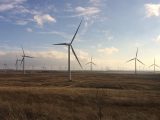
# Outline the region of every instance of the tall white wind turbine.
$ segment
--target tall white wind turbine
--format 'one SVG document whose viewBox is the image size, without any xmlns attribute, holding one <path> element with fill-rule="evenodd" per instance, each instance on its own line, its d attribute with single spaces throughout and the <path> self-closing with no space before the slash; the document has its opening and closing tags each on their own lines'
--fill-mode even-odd
<svg viewBox="0 0 160 120">
<path fill-rule="evenodd" d="M 127 63 L 134 60 L 135 62 L 135 75 L 137 72 L 137 61 L 144 65 L 146 65 L 137 58 L 138 54 L 138 49 L 137 47 L 136 56 L 136 57 L 131 59 L 128 61 L 127 62 Z"/>
<path fill-rule="evenodd" d="M 81 68 L 82 68 L 82 66 L 73 48 L 72 44 L 77 34 L 82 22 L 82 19 L 72 39 L 70 43 L 64 43 L 52 44 L 55 45 L 63 45 L 68 46 L 68 71 L 69 77 L 69 81 L 72 81 L 71 76 L 70 62 L 70 49 L 71 49 L 73 53 Z"/>
<path fill-rule="evenodd" d="M 90 69 L 92 72 L 93 68 L 93 65 L 97 65 L 92 61 L 92 57 L 91 56 L 91 61 L 87 63 L 86 64 L 86 65 L 90 64 Z"/>
<path fill-rule="evenodd" d="M 23 48 L 22 46 L 22 50 L 23 54 L 22 56 L 21 65 L 23 62 L 23 74 L 25 74 L 25 58 L 33 58 L 33 57 L 25 55 L 25 53 Z"/>
<path fill-rule="evenodd" d="M 154 64 L 153 64 L 148 67 L 154 67 L 154 72 L 156 72 L 156 67 L 160 68 L 157 64 L 156 66 L 155 57 L 154 59 Z"/>
</svg>

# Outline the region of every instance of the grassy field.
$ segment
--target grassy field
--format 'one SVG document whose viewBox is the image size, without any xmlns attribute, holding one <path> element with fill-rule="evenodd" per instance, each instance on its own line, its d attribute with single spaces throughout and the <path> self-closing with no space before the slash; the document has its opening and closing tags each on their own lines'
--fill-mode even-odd
<svg viewBox="0 0 160 120">
<path fill-rule="evenodd" d="M 4 73 L 0 73 L 0 118 L 3 120 L 160 120 L 160 75 L 156 74 L 141 74 L 137 75 L 131 74 L 119 74 L 95 72 L 74 72 L 72 78 L 73 76 L 73 82 L 67 81 L 67 73 L 64 72 L 42 73 L 35 72 L 35 73 L 23 75 L 22 74 Z"/>
</svg>

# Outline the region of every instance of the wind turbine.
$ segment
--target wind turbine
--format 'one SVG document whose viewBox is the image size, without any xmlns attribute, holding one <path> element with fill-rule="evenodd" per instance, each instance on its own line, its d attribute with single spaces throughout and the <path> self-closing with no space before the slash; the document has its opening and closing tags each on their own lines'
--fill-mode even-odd
<svg viewBox="0 0 160 120">
<path fill-rule="evenodd" d="M 73 48 L 72 44 L 77 34 L 82 22 L 82 19 L 72 39 L 70 43 L 64 43 L 52 44 L 55 45 L 63 45 L 68 46 L 68 71 L 69 77 L 69 81 L 73 81 L 71 79 L 71 71 L 70 66 L 71 68 L 70 63 L 70 49 L 71 49 L 73 53 L 81 68 L 82 68 L 82 66 Z"/>
<path fill-rule="evenodd" d="M 6 74 L 7 70 L 8 67 L 6 63 L 4 65 L 3 63 L 4 66 L 4 70 Z"/>
<path fill-rule="evenodd" d="M 137 72 L 137 61 L 144 65 L 146 65 L 137 58 L 138 54 L 138 49 L 137 47 L 136 56 L 136 57 L 131 59 L 128 61 L 127 62 L 127 63 L 133 60 L 135 61 L 135 75 Z"/>
<path fill-rule="evenodd" d="M 90 64 L 90 70 L 92 71 L 93 70 L 93 66 L 91 65 L 96 65 L 93 61 L 92 63 L 92 58 L 91 56 L 91 61 L 87 63 L 86 64 L 86 65 Z"/>
<path fill-rule="evenodd" d="M 17 72 L 18 68 L 18 62 L 21 61 L 21 60 L 16 57 L 17 58 L 16 61 L 16 65 L 15 63 L 16 69 Z"/>
<path fill-rule="evenodd" d="M 153 64 L 148 67 L 152 67 L 153 65 L 154 69 L 154 73 L 156 71 L 156 67 L 160 68 L 157 64 L 156 66 L 155 57 L 154 59 L 154 64 Z"/>
<path fill-rule="evenodd" d="M 23 48 L 22 46 L 22 50 L 23 54 L 22 56 L 21 65 L 23 62 L 23 74 L 25 74 L 25 58 L 33 58 L 33 57 L 25 55 L 25 53 Z"/>
</svg>

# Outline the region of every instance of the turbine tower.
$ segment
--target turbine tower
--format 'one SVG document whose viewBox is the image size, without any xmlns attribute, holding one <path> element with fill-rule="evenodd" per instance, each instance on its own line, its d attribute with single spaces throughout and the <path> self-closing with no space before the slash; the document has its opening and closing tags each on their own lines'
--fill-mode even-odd
<svg viewBox="0 0 160 120">
<path fill-rule="evenodd" d="M 72 81 L 71 76 L 71 71 L 70 66 L 71 68 L 70 61 L 70 49 L 71 49 L 73 53 L 81 68 L 82 68 L 82 66 L 73 48 L 72 44 L 77 34 L 82 22 L 82 19 L 72 39 L 70 43 L 66 43 L 52 44 L 55 45 L 63 45 L 68 46 L 68 71 L 69 77 L 69 81 Z"/>
<path fill-rule="evenodd" d="M 93 61 L 92 63 L 92 58 L 91 56 L 91 61 L 87 63 L 86 64 L 86 65 L 90 64 L 90 70 L 92 71 L 93 70 L 93 66 L 91 65 L 96 65 Z"/>
<path fill-rule="evenodd" d="M 136 57 L 131 59 L 128 61 L 127 62 L 127 63 L 133 60 L 135 61 L 135 74 L 137 74 L 137 61 L 144 65 L 146 65 L 137 58 L 138 54 L 138 49 L 137 47 L 136 56 Z"/>
<path fill-rule="evenodd" d="M 7 70 L 8 67 L 6 63 L 4 65 L 3 63 L 4 66 L 4 70 L 6 74 Z"/>
<path fill-rule="evenodd" d="M 16 65 L 15 63 L 16 69 L 17 72 L 18 68 L 18 62 L 21 61 L 21 60 L 16 57 L 17 58 L 16 61 Z"/>
<path fill-rule="evenodd" d="M 152 67 L 153 65 L 154 69 L 154 72 L 156 72 L 156 67 L 160 68 L 157 64 L 156 66 L 155 57 L 154 60 L 154 64 L 153 64 L 150 66 L 148 67 Z"/>
<path fill-rule="evenodd" d="M 25 55 L 25 53 L 23 48 L 22 46 L 22 50 L 23 54 L 22 56 L 21 65 L 23 62 L 23 74 L 25 74 L 25 58 L 33 58 L 33 57 Z"/>
</svg>

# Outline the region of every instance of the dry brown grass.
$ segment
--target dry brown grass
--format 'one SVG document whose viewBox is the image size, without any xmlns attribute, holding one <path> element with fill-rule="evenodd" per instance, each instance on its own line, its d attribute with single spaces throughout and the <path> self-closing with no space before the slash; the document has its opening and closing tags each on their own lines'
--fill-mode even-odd
<svg viewBox="0 0 160 120">
<path fill-rule="evenodd" d="M 3 120 L 99 120 L 98 112 L 99 110 L 99 105 L 98 100 L 102 106 L 102 120 L 160 120 L 160 75 L 139 75 L 137 76 L 133 75 L 115 74 L 93 73 L 74 73 L 73 76 L 74 82 L 67 82 L 67 73 L 58 72 L 53 73 L 39 73 L 23 75 L 19 74 L 0 74 L 0 118 Z M 98 89 L 98 97 L 96 94 Z"/>
</svg>

